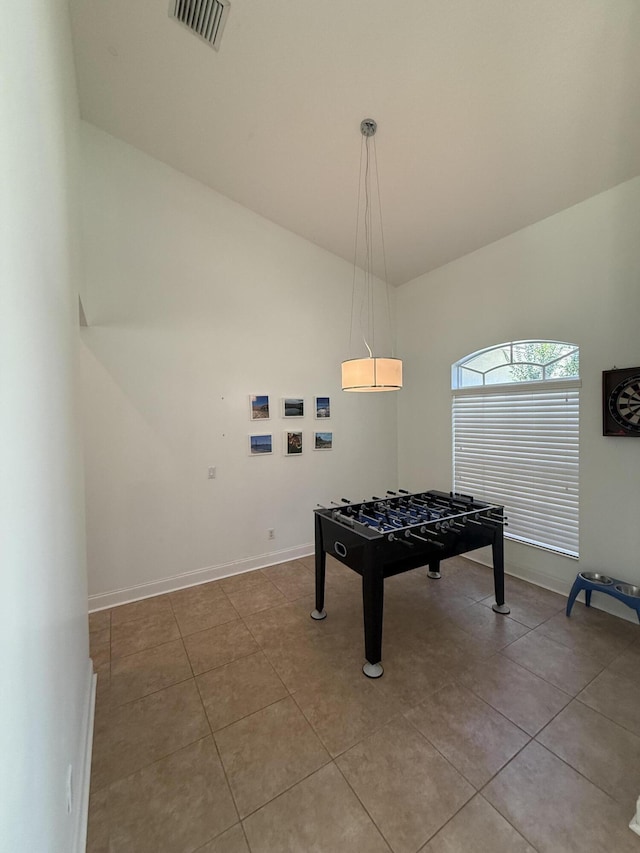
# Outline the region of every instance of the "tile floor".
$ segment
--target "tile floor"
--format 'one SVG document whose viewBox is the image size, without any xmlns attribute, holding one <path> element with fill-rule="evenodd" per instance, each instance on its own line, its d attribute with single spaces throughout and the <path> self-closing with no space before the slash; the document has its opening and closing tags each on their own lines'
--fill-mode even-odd
<svg viewBox="0 0 640 853">
<path fill-rule="evenodd" d="M 313 622 L 313 558 L 306 558 L 90 615 L 92 658 L 98 675 L 88 853 L 389 853 L 640 852 L 640 838 L 628 829 L 640 788 L 640 626 L 577 604 L 567 620 L 562 596 L 507 577 L 508 618 L 492 612 L 492 572 L 461 557 L 445 562 L 441 581 L 429 580 L 422 569 L 386 581 L 383 649 L 384 677 L 373 682 L 362 675 L 363 647 L 360 582 L 356 574 L 329 558 L 325 622 Z"/>
</svg>

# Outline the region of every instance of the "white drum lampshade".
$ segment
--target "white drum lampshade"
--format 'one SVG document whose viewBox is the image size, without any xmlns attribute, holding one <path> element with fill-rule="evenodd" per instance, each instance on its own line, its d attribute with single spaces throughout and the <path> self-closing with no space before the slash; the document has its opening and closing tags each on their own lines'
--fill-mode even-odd
<svg viewBox="0 0 640 853">
<path fill-rule="evenodd" d="M 402 387 L 402 360 L 395 358 L 370 357 L 366 358 L 353 359 L 342 362 L 342 390 L 346 391 L 363 392 L 398 390 Z"/>
</svg>

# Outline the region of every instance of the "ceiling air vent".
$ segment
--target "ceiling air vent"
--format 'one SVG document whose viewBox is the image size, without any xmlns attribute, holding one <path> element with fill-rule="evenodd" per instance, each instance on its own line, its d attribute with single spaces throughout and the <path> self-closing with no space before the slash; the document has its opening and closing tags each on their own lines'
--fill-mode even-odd
<svg viewBox="0 0 640 853">
<path fill-rule="evenodd" d="M 171 0 L 170 9 L 170 16 L 183 24 L 218 51 L 221 37 L 229 10 L 229 0 Z"/>
</svg>

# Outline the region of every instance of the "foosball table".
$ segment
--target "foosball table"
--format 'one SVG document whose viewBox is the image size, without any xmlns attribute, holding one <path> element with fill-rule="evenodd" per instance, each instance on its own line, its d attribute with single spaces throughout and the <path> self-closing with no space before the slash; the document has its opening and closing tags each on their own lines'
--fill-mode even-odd
<svg viewBox="0 0 640 853">
<path fill-rule="evenodd" d="M 487 546 L 492 546 L 495 599 L 493 610 L 501 615 L 511 612 L 504 602 L 504 562 L 503 529 L 505 522 L 503 506 L 476 501 L 473 497 L 451 492 L 429 491 L 411 493 L 403 490 L 359 502 L 343 499 L 329 507 L 320 506 L 315 511 L 315 573 L 316 607 L 310 617 L 322 621 L 327 615 L 324 609 L 326 554 L 330 554 L 362 577 L 362 587 L 366 662 L 362 672 L 371 679 L 383 676 L 382 657 L 382 634 L 384 591 L 384 578 L 428 565 L 428 578 L 440 578 L 440 561 Z"/>
</svg>

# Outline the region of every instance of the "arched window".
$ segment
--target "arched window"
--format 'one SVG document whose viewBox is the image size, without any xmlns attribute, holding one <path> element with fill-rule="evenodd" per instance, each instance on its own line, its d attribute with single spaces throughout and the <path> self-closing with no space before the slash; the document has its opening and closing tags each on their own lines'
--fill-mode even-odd
<svg viewBox="0 0 640 853">
<path fill-rule="evenodd" d="M 572 556 L 578 557 L 579 441 L 579 351 L 576 345 L 564 342 L 538 340 L 505 343 L 473 353 L 461 359 L 452 366 L 453 420 L 453 478 L 455 491 L 504 505 L 509 521 L 504 533 L 507 537 Z"/>
</svg>

